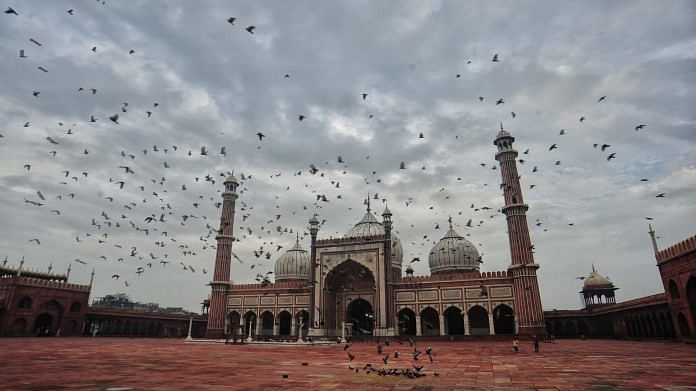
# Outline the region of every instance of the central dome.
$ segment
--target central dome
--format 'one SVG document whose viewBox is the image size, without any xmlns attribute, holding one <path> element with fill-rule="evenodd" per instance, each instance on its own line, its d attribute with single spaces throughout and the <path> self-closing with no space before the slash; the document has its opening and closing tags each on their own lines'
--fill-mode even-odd
<svg viewBox="0 0 696 391">
<path fill-rule="evenodd" d="M 377 220 L 375 216 L 368 210 L 361 220 L 344 235 L 344 238 L 353 238 L 380 235 L 385 235 L 385 230 L 383 224 Z M 400 268 L 403 260 L 403 248 L 400 240 L 392 231 L 391 235 L 392 245 L 391 255 L 392 253 L 392 265 Z"/>
<path fill-rule="evenodd" d="M 311 266 L 309 253 L 301 247 L 298 240 L 294 246 L 278 258 L 275 265 L 275 281 L 308 280 L 310 277 L 310 270 Z"/>
<path fill-rule="evenodd" d="M 439 274 L 478 271 L 481 261 L 481 257 L 474 245 L 451 228 L 440 241 L 432 247 L 428 258 L 431 274 Z"/>
</svg>

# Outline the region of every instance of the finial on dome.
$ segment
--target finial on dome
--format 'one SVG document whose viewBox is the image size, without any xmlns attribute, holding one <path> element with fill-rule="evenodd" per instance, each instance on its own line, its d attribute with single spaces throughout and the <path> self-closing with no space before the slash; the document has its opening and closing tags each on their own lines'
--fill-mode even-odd
<svg viewBox="0 0 696 391">
<path fill-rule="evenodd" d="M 6 256 L 3 262 L 3 267 L 6 266 L 8 258 L 7 256 Z"/>
<path fill-rule="evenodd" d="M 371 212 L 370 203 L 370 196 L 368 191 L 366 202 L 367 206 L 367 212 L 369 213 Z"/>
<path fill-rule="evenodd" d="M 505 130 L 503 128 L 502 121 L 500 123 L 500 130 Z"/>
<path fill-rule="evenodd" d="M 299 243 L 299 231 L 297 231 L 296 234 L 296 243 Z"/>
<path fill-rule="evenodd" d="M 593 273 L 596 272 L 594 264 L 592 262 L 592 271 Z"/>
<path fill-rule="evenodd" d="M 452 220 L 451 214 L 448 219 L 449 226 L 450 230 L 453 229 Z"/>
</svg>

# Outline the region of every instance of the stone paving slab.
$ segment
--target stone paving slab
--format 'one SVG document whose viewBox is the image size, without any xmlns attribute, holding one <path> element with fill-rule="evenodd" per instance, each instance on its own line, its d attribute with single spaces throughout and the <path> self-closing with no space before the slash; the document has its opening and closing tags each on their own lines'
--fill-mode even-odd
<svg viewBox="0 0 696 391">
<path fill-rule="evenodd" d="M 542 344 L 540 353 L 532 352 L 531 343 L 522 343 L 521 353 L 513 353 L 509 342 L 433 342 L 434 360 L 432 365 L 424 353 L 414 362 L 409 345 L 393 342 L 383 349 L 391 358 L 385 366 L 371 343 L 354 343 L 349 350 L 356 356 L 351 364 L 342 346 L 214 345 L 186 344 L 181 340 L 161 339 L 82 338 L 20 338 L 16 339 L 0 339 L 0 390 L 209 390 L 339 390 L 568 390 L 696 390 L 696 346 L 676 343 L 602 340 L 559 340 L 554 344 Z M 401 376 L 381 376 L 361 370 L 357 373 L 349 367 L 362 369 L 368 362 L 375 368 L 407 368 L 414 364 L 423 365 L 424 378 L 411 379 Z M 399 359 L 392 359 L 395 349 L 402 353 Z M 427 346 L 420 343 L 419 350 L 424 351 Z"/>
</svg>

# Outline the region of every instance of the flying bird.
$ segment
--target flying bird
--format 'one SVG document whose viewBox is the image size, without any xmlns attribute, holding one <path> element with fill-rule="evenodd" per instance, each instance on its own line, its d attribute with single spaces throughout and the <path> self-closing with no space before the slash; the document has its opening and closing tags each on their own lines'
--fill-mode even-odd
<svg viewBox="0 0 696 391">
<path fill-rule="evenodd" d="M 611 161 L 610 160 L 615 158 L 615 153 L 611 153 L 609 156 L 608 154 L 607 161 Z"/>
<path fill-rule="evenodd" d="M 250 34 L 254 34 L 254 30 L 257 28 L 253 25 L 247 27 L 244 29 L 250 33 Z"/>
<path fill-rule="evenodd" d="M 261 141 L 262 141 L 264 137 L 266 137 L 263 133 L 259 132 L 258 131 L 256 135 L 259 137 L 260 142 Z"/>
<path fill-rule="evenodd" d="M 8 6 L 6 10 L 3 12 L 6 14 L 11 14 L 18 15 L 18 13 L 12 8 Z"/>
<path fill-rule="evenodd" d="M 633 129 L 636 131 L 640 130 L 645 128 L 646 126 L 645 124 L 641 124 L 637 126 Z"/>
<path fill-rule="evenodd" d="M 118 119 L 119 121 L 119 116 L 118 114 L 114 114 L 114 115 L 109 117 L 109 119 L 113 122 L 117 124 L 119 124 Z"/>
<path fill-rule="evenodd" d="M 491 61 L 494 62 L 499 62 L 499 58 L 498 60 L 499 54 L 495 54 L 492 59 Z"/>
<path fill-rule="evenodd" d="M 234 23 L 236 19 L 235 17 L 231 17 L 227 19 L 227 22 L 232 25 L 234 25 Z"/>
<path fill-rule="evenodd" d="M 25 56 L 25 51 L 24 49 L 20 49 L 19 53 L 19 57 L 22 58 L 27 58 L 26 54 Z"/>
<path fill-rule="evenodd" d="M 496 101 L 496 105 L 502 104 L 505 103 L 503 99 L 504 98 L 500 98 L 500 99 Z"/>
<path fill-rule="evenodd" d="M 583 116 L 579 118 L 579 122 L 581 122 L 581 123 L 585 121 L 586 118 Z"/>
</svg>

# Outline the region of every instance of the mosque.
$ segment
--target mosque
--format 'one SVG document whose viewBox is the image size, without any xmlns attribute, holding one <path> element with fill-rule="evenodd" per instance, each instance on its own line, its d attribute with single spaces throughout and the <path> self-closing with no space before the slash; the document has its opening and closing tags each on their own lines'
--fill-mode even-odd
<svg viewBox="0 0 696 391">
<path fill-rule="evenodd" d="M 220 228 L 216 237 L 218 244 L 209 305 L 207 338 L 221 338 L 232 331 L 253 338 L 299 339 L 308 336 L 317 339 L 365 335 L 378 336 L 433 336 L 515 334 L 545 336 L 546 330 L 536 273 L 539 266 L 534 260 L 526 213 L 528 206 L 524 201 L 516 165 L 517 152 L 513 147 L 514 137 L 501 128 L 494 141 L 497 150 L 495 157 L 500 164 L 505 203 L 502 212 L 506 215 L 511 257 L 509 268 L 501 271 L 480 271 L 482 259 L 476 247 L 452 228 L 433 246 L 428 256 L 430 276 L 414 276 L 410 265 L 404 269 L 402 243 L 393 232 L 391 211 L 386 207 L 379 221 L 368 204 L 366 214 L 341 238 L 319 239 L 320 225 L 316 215 L 309 220 L 310 246 L 308 251 L 297 241 L 294 246 L 278 258 L 275 265 L 275 282 L 265 281 L 259 284 L 237 284 L 230 281 L 234 221 L 238 182 L 232 175 L 225 180 Z"/>
</svg>

